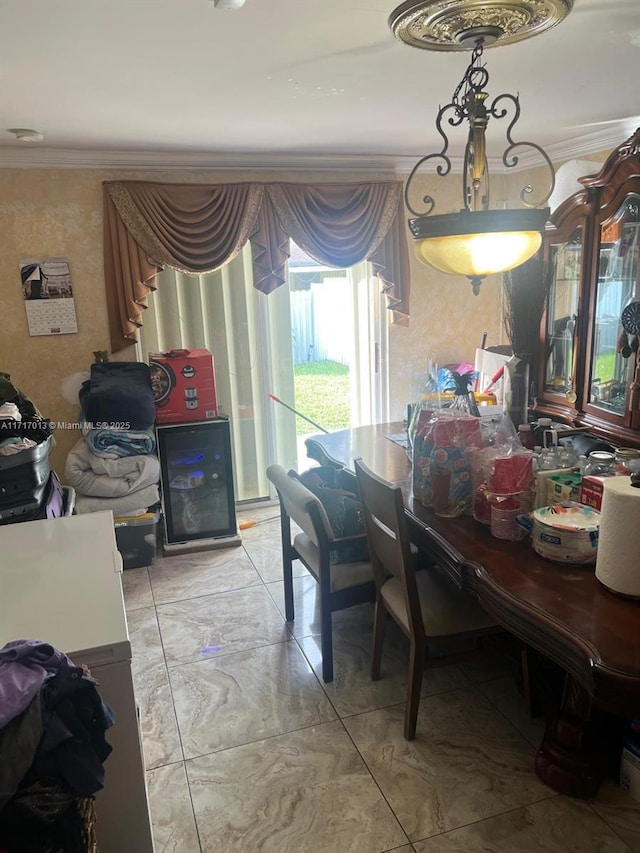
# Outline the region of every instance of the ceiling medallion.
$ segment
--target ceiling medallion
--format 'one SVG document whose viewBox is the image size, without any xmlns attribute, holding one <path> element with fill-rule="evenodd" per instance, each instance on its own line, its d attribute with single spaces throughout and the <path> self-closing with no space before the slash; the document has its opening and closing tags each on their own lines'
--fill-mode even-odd
<svg viewBox="0 0 640 853">
<path fill-rule="evenodd" d="M 540 34 L 561 22 L 571 11 L 574 0 L 408 0 L 395 9 L 389 17 L 389 25 L 396 38 L 411 46 L 429 50 L 442 51 L 468 50 L 476 39 L 480 26 L 486 31 L 484 46 L 510 44 Z"/>
</svg>

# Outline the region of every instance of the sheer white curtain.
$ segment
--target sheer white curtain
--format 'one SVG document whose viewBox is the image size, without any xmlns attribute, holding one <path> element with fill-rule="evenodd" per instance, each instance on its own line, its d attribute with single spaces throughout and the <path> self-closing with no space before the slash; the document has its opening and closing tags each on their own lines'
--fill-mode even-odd
<svg viewBox="0 0 640 853">
<path fill-rule="evenodd" d="M 249 243 L 236 259 L 213 274 L 198 276 L 187 275 L 168 269 L 158 275 L 156 292 L 150 296 L 141 334 L 141 345 L 144 359 L 151 352 L 162 352 L 177 348 L 207 348 L 213 353 L 218 401 L 221 410 L 230 418 L 236 494 L 238 502 L 268 498 L 271 490 L 265 472 L 268 464 L 276 459 L 286 467 L 296 467 L 295 416 L 269 398 L 271 392 L 285 401 L 294 399 L 289 290 L 285 285 L 267 296 L 254 289 L 250 248 Z"/>
<path fill-rule="evenodd" d="M 347 277 L 350 284 L 353 331 L 351 339 L 351 427 L 389 421 L 388 332 L 388 315 L 384 296 L 368 262 L 364 261 L 347 270 Z"/>
</svg>

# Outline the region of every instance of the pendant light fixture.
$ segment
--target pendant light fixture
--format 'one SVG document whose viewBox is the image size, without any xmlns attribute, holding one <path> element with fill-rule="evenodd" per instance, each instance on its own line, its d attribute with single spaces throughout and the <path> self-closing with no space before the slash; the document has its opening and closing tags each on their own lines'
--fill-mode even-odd
<svg viewBox="0 0 640 853">
<path fill-rule="evenodd" d="M 409 220 L 409 227 L 415 241 L 414 251 L 420 261 L 442 272 L 469 277 L 476 295 L 485 276 L 510 270 L 522 264 L 538 251 L 549 212 L 546 204 L 555 186 L 555 173 L 550 158 L 540 146 L 531 142 L 515 141 L 511 133 L 520 116 L 519 97 L 508 93 L 499 94 L 490 103 L 487 89 L 489 74 L 482 60 L 485 47 L 514 42 L 537 34 L 557 24 L 571 11 L 573 0 L 419 0 L 408 0 L 391 13 L 389 24 L 395 36 L 411 46 L 434 50 L 472 50 L 471 61 L 448 104 L 440 108 L 436 120 L 436 127 L 443 140 L 441 151 L 423 156 L 414 166 L 405 185 L 405 204 L 415 218 Z M 502 163 L 506 169 L 517 167 L 519 158 L 516 152 L 523 148 L 533 149 L 543 160 L 549 171 L 548 188 L 543 197 L 533 202 L 534 188 L 529 184 L 521 190 L 520 199 L 525 208 L 516 210 L 491 209 L 485 133 L 490 119 L 510 119 L 505 133 L 507 145 L 502 154 Z M 442 177 L 451 173 L 452 163 L 448 154 L 449 140 L 442 126 L 458 127 L 466 121 L 469 127 L 463 162 L 462 187 L 463 208 L 458 213 L 430 215 L 437 204 L 431 195 L 422 196 L 422 208 L 413 207 L 410 196 L 414 178 L 426 162 L 436 162 L 436 174 Z"/>
</svg>

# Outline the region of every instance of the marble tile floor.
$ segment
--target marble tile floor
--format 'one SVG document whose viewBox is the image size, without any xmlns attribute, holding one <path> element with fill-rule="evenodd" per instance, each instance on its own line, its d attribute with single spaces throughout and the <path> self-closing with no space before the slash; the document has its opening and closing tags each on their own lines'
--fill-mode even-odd
<svg viewBox="0 0 640 853">
<path fill-rule="evenodd" d="M 285 623 L 277 506 L 240 513 L 258 522 L 243 532 L 241 547 L 157 559 L 151 567 L 125 571 L 123 581 L 133 653 L 134 678 L 140 710 L 156 853 L 482 853 L 640 853 L 640 806 L 612 781 L 605 782 L 595 799 L 584 801 L 560 796 L 540 782 L 533 771 L 534 752 L 542 736 L 544 721 L 531 719 L 516 688 L 515 665 L 499 642 L 489 646 L 482 659 L 426 670 L 415 742 L 402 739 L 407 651 L 405 638 L 390 625 L 380 682 L 372 682 L 369 675 L 373 607 L 366 605 L 334 614 L 334 682 L 324 685 L 320 676 L 319 628 L 315 603 L 316 584 L 300 566 L 295 577 L 295 623 Z"/>
</svg>

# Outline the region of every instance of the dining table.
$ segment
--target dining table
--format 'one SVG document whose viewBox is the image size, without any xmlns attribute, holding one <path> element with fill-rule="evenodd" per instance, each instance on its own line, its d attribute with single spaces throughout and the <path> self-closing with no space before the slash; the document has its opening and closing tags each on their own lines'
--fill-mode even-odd
<svg viewBox="0 0 640 853">
<path fill-rule="evenodd" d="M 470 516 L 442 517 L 413 497 L 412 465 L 403 422 L 390 422 L 314 435 L 305 440 L 308 457 L 322 463 L 353 469 L 353 459 L 359 458 L 384 481 L 401 486 L 411 538 L 456 586 L 474 596 L 493 618 L 524 645 L 557 664 L 564 673 L 561 697 L 547 720 L 545 733 L 535 758 L 535 772 L 549 786 L 560 793 L 584 798 L 595 795 L 606 771 L 608 756 L 603 755 L 603 739 L 594 722 L 603 715 L 620 722 L 640 717 L 640 601 L 617 596 L 602 585 L 595 576 L 594 565 L 576 565 L 553 562 L 536 554 L 527 538 L 517 541 L 496 538 L 489 527 Z"/>
</svg>

